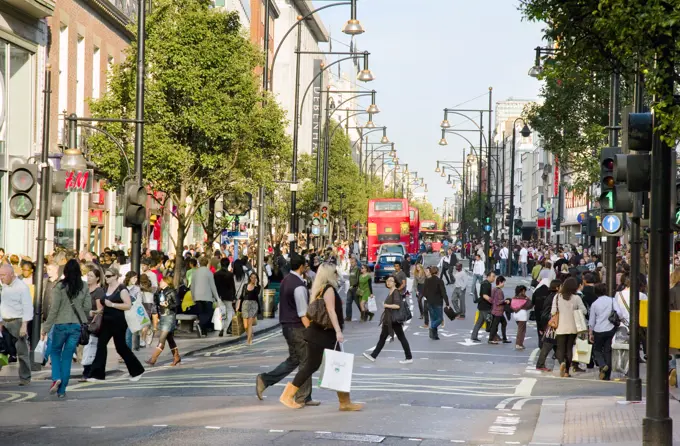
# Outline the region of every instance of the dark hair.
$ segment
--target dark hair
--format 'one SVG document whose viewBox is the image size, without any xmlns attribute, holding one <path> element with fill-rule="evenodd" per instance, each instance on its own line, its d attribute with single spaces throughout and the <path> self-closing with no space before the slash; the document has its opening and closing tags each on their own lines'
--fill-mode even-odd
<svg viewBox="0 0 680 446">
<path fill-rule="evenodd" d="M 526 286 L 522 285 L 517 285 L 515 289 L 515 296 L 519 296 L 521 292 L 526 292 L 527 288 Z"/>
<path fill-rule="evenodd" d="M 560 288 L 562 284 L 563 283 L 559 280 L 555 279 L 550 282 L 549 289 L 552 291 L 558 291 Z"/>
<path fill-rule="evenodd" d="M 604 283 L 599 283 L 594 286 L 594 292 L 596 297 L 606 296 L 608 294 L 607 285 Z"/>
<path fill-rule="evenodd" d="M 594 273 L 590 272 L 588 272 L 583 276 L 586 283 L 589 283 L 594 284 L 598 282 L 597 277 Z"/>
<path fill-rule="evenodd" d="M 498 285 L 502 283 L 506 282 L 506 278 L 504 276 L 500 275 L 496 278 L 496 285 Z"/>
<path fill-rule="evenodd" d="M 140 278 L 139 279 L 139 285 L 141 290 L 145 292 L 151 292 L 152 290 L 152 284 L 150 278 L 145 274 L 141 274 Z"/>
<path fill-rule="evenodd" d="M 564 300 L 570 300 L 571 296 L 577 293 L 579 285 L 576 279 L 572 277 L 568 277 L 562 284 L 560 291 Z"/>
<path fill-rule="evenodd" d="M 126 287 L 130 285 L 130 281 L 133 277 L 137 277 L 137 273 L 133 271 L 130 271 L 126 273 L 124 280 L 124 284 Z"/>
<path fill-rule="evenodd" d="M 242 261 L 240 259 L 236 259 L 233 263 L 232 269 L 236 280 L 241 281 L 245 278 L 245 273 Z"/>
<path fill-rule="evenodd" d="M 225 257 L 221 259 L 220 262 L 221 269 L 223 269 L 226 271 L 229 267 L 231 263 L 228 257 Z"/>
<path fill-rule="evenodd" d="M 402 283 L 400 279 L 397 276 L 393 275 L 394 276 L 389 276 L 394 280 L 395 284 L 395 287 L 398 288 L 402 285 Z"/>
<path fill-rule="evenodd" d="M 191 257 L 187 259 L 187 264 L 188 264 L 190 268 L 192 268 L 198 265 L 196 258 L 192 257 Z"/>
<path fill-rule="evenodd" d="M 438 274 L 439 270 L 440 269 L 436 266 L 431 266 L 430 265 L 429 270 L 431 274 L 431 275 L 436 276 Z"/>
<path fill-rule="evenodd" d="M 75 298 L 84 286 L 82 279 L 80 266 L 77 260 L 71 258 L 66 264 L 63 271 L 64 277 L 62 283 L 64 288 L 65 286 L 68 297 L 71 299 Z"/>
<path fill-rule="evenodd" d="M 305 258 L 302 256 L 296 253 L 292 253 L 292 254 L 290 258 L 291 270 L 293 271 L 297 271 L 301 266 L 305 265 Z"/>
</svg>

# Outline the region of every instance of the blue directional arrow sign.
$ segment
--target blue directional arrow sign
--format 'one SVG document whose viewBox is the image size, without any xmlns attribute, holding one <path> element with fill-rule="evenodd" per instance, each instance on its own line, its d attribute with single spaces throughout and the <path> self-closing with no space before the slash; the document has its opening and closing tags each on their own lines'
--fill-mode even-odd
<svg viewBox="0 0 680 446">
<path fill-rule="evenodd" d="M 619 216 L 615 214 L 608 214 L 603 218 L 602 223 L 602 228 L 607 234 L 611 235 L 615 234 L 619 232 L 622 226 L 622 222 Z"/>
<path fill-rule="evenodd" d="M 491 232 L 492 228 L 491 225 L 485 225 L 483 228 L 485 232 Z"/>
</svg>

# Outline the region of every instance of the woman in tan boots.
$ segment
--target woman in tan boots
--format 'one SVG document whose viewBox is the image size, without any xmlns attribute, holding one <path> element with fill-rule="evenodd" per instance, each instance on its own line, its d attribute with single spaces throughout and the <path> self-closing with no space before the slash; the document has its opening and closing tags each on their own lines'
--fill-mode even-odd
<svg viewBox="0 0 680 446">
<path fill-rule="evenodd" d="M 176 343 L 173 334 L 176 323 L 176 306 L 177 302 L 176 295 L 176 290 L 172 287 L 173 278 L 170 276 L 166 276 L 159 282 L 159 290 L 155 297 L 155 301 L 160 319 L 158 326 L 160 332 L 159 343 L 151 357 L 146 363 L 150 365 L 154 365 L 165 347 L 166 340 L 171 349 L 173 356 L 172 366 L 178 365 L 181 361 Z"/>
<path fill-rule="evenodd" d="M 338 275 L 336 265 L 325 263 L 318 268 L 311 292 L 311 300 L 323 298 L 332 327 L 327 329 L 312 320 L 304 335 L 307 345 L 307 361 L 294 377 L 292 383 L 288 383 L 280 398 L 280 402 L 290 408 L 298 409 L 304 406 L 295 402 L 295 395 L 299 387 L 317 371 L 322 364 L 324 349 L 334 350 L 337 344 L 344 341 L 342 330 L 343 326 L 342 302 L 337 291 L 338 285 Z M 361 410 L 362 406 L 351 402 L 349 393 L 337 392 L 341 411 L 356 411 Z"/>
</svg>

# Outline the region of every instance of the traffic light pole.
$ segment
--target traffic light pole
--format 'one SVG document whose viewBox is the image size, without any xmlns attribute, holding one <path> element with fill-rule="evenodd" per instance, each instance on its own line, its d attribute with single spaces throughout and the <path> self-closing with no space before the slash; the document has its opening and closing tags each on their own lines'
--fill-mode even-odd
<svg viewBox="0 0 680 446">
<path fill-rule="evenodd" d="M 43 121 L 43 137 L 40 167 L 41 171 L 40 200 L 38 226 L 36 261 L 34 271 L 34 313 L 32 326 L 30 359 L 33 371 L 41 370 L 42 364 L 34 362 L 35 348 L 41 335 L 43 286 L 46 233 L 46 227 L 50 211 L 50 174 L 51 170 L 48 161 L 50 133 L 51 83 L 51 68 L 47 64 L 45 72 L 45 79 Z"/>
<path fill-rule="evenodd" d="M 631 221 L 630 243 L 632 248 L 631 255 L 630 317 L 629 326 L 637 328 L 639 324 L 639 284 L 641 245 L 640 234 L 641 204 L 641 193 L 633 193 L 633 211 Z M 629 371 L 626 381 L 626 401 L 641 401 L 642 397 L 641 386 L 641 380 L 639 374 L 639 349 L 640 343 L 638 330 L 634 329 L 630 331 L 629 344 Z M 637 114 L 643 111 L 642 76 L 639 65 L 635 78 L 634 101 L 634 110 Z"/>
<path fill-rule="evenodd" d="M 143 140 L 144 130 L 144 103 L 145 81 L 145 42 L 146 0 L 138 0 L 137 54 L 136 81 L 136 118 L 134 162 L 135 174 L 137 184 L 142 185 Z M 137 225 L 132 228 L 131 249 L 131 270 L 140 275 L 142 240 L 142 225 Z"/>
<path fill-rule="evenodd" d="M 611 73 L 610 84 L 609 131 L 609 147 L 618 147 L 619 143 L 618 135 L 619 117 L 619 102 L 620 82 L 619 73 Z M 617 237 L 608 236 L 605 247 L 606 283 L 608 287 L 608 295 L 614 296 L 616 285 L 616 265 Z"/>
<path fill-rule="evenodd" d="M 670 227 L 670 213 L 672 169 L 675 169 L 675 159 L 671 158 L 672 149 L 669 145 L 658 114 L 653 112 L 653 134 L 651 160 L 652 165 L 651 186 L 649 253 L 649 297 L 648 340 L 647 385 L 646 390 L 647 401 L 645 418 L 643 420 L 642 432 L 643 446 L 670 446 L 672 442 L 672 420 L 669 416 L 669 391 L 668 364 L 670 323 L 669 318 L 669 287 Z M 656 67 L 661 70 L 653 103 L 666 111 L 673 101 L 674 93 L 674 77 L 673 50 L 676 36 L 660 33 L 657 43 Z"/>
</svg>

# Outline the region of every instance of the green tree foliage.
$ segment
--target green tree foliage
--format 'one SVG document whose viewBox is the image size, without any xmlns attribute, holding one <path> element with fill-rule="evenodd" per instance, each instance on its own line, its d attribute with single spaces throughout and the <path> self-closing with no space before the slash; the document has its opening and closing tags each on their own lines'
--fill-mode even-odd
<svg viewBox="0 0 680 446">
<path fill-rule="evenodd" d="M 680 1 L 610 0 L 521 0 L 520 8 L 527 20 L 545 22 L 544 40 L 556 43 L 557 49 L 541 76 L 546 82 L 542 95 L 546 102 L 529 110 L 527 115 L 531 123 L 545 138 L 546 148 L 567 161 L 567 169 L 577 172 L 575 189 L 583 191 L 589 181 L 596 180 L 598 149 L 607 144 L 605 128 L 608 107 L 609 81 L 611 73 L 616 72 L 621 78 L 623 104 L 631 104 L 632 85 L 637 62 L 646 79 L 645 87 L 648 95 L 660 95 L 653 106 L 668 140 L 672 144 L 680 135 L 680 108 L 673 103 L 672 92 L 663 89 L 668 63 L 676 65 L 680 43 L 676 38 L 680 16 Z M 671 60 L 655 60 L 655 56 L 667 47 L 672 53 Z"/>
<path fill-rule="evenodd" d="M 463 218 L 466 230 L 471 233 L 479 232 L 481 225 L 479 222 L 475 222 L 475 219 L 479 219 L 479 195 L 475 192 L 471 192 L 465 202 L 465 210 Z M 483 211 L 483 207 L 487 202 L 487 196 L 482 193 L 482 213 Z"/>
<path fill-rule="evenodd" d="M 178 220 L 178 232 L 173 239 L 176 249 L 181 249 L 192 220 L 212 199 L 221 194 L 241 193 L 263 183 L 270 187 L 281 165 L 288 165 L 290 146 L 284 130 L 285 122 L 284 113 L 272 98 L 266 96 L 264 102 L 254 70 L 262 60 L 262 55 L 241 32 L 238 14 L 212 10 L 209 0 L 156 0 L 147 21 L 144 156 L 144 183 L 165 195 L 164 206 L 171 202 L 176 208 L 172 215 Z M 137 49 L 134 43 L 129 49 L 127 59 L 115 66 L 106 95 L 91 104 L 93 115 L 100 117 L 133 118 L 135 113 L 135 73 Z M 114 186 L 120 184 L 127 174 L 119 153 L 108 139 L 96 136 L 90 140 L 93 160 Z M 118 124 L 109 124 L 104 127 L 124 143 L 129 159 L 133 158 L 133 128 Z"/>
<path fill-rule="evenodd" d="M 421 221 L 426 220 L 434 220 L 437 224 L 437 229 L 443 229 L 443 221 L 441 215 L 437 214 L 434 209 L 431 203 L 420 200 L 411 200 L 409 205 L 418 209 L 419 211 L 419 217 Z"/>
</svg>

